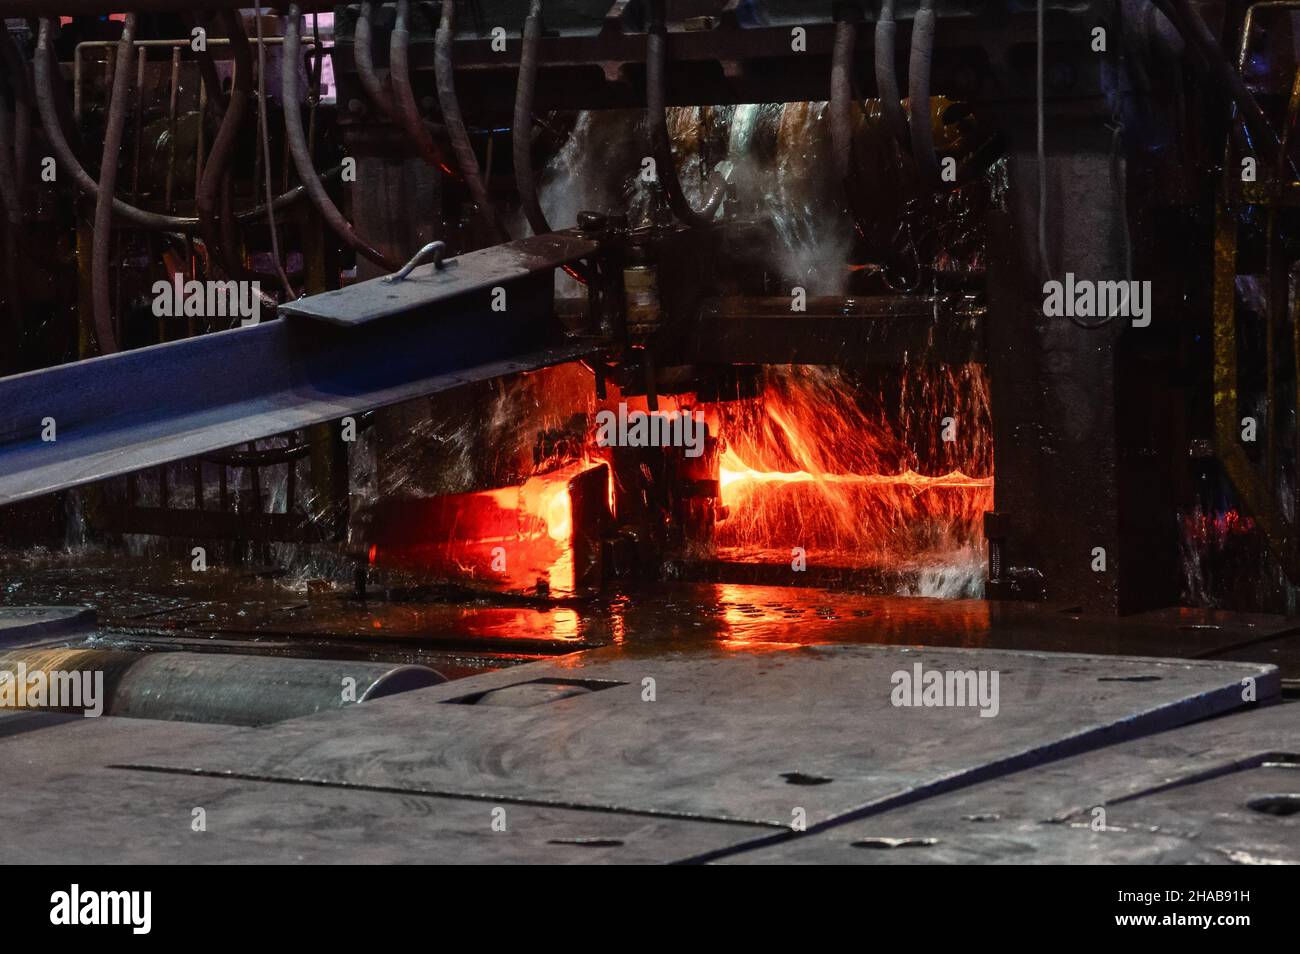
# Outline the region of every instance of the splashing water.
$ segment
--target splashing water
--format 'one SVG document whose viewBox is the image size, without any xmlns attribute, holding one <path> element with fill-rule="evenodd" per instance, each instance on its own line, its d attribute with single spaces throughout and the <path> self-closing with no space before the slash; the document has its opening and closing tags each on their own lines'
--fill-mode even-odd
<svg viewBox="0 0 1300 954">
<path fill-rule="evenodd" d="M 894 393 L 877 395 L 869 408 L 857 399 L 857 385 L 838 370 L 808 367 L 768 368 L 759 398 L 708 407 L 711 430 L 725 442 L 720 475 L 724 520 L 717 525 L 717 547 L 750 559 L 774 559 L 794 545 L 819 549 L 822 557 L 845 565 L 884 564 L 913 570 L 905 592 L 912 595 L 969 596 L 982 594 L 985 561 L 981 529 L 984 512 L 992 507 L 992 459 L 987 390 L 982 371 L 972 366 L 940 370 L 916 359 L 898 375 L 884 378 Z M 768 265 L 772 273 L 814 295 L 844 294 L 855 232 L 838 189 L 828 176 L 831 145 L 826 102 L 671 108 L 666 117 L 675 148 L 678 175 L 689 201 L 698 206 L 708 172 L 724 158 L 734 165 L 733 189 L 724 216 L 770 222 L 781 250 Z M 567 143 L 547 168 L 542 188 L 542 202 L 554 224 L 570 222 L 583 207 L 626 213 L 634 226 L 663 211 L 655 187 L 637 176 L 649 140 L 641 111 L 581 113 Z M 949 417 L 961 423 L 956 441 L 943 439 L 940 422 Z"/>
<path fill-rule="evenodd" d="M 677 171 L 686 197 L 695 207 L 703 203 L 703 187 L 715 166 L 726 159 L 734 165 L 734 214 L 744 218 L 770 220 L 784 251 L 767 264 L 786 281 L 804 286 L 810 294 L 839 294 L 844 290 L 853 238 L 852 224 L 827 176 L 831 146 L 826 102 L 752 105 L 732 107 L 678 107 L 667 110 L 667 125 L 675 146 Z M 580 112 L 571 134 L 543 172 L 539 199 L 553 227 L 568 227 L 584 209 L 626 214 L 632 227 L 650 222 L 663 207 L 656 185 L 641 178 L 641 162 L 650 145 L 642 110 Z M 568 278 L 560 278 L 560 294 L 574 297 L 578 290 Z"/>
<path fill-rule="evenodd" d="M 720 468 L 722 503 L 728 515 L 718 526 L 717 546 L 740 556 L 774 556 L 798 546 L 833 565 L 884 565 L 914 571 L 905 592 L 911 595 L 968 596 L 981 593 L 984 562 L 981 528 L 984 511 L 992 509 L 992 483 L 987 422 L 987 397 L 982 377 L 971 368 L 931 374 L 925 379 L 930 398 L 948 403 L 955 419 L 973 422 L 974 433 L 961 445 L 932 433 L 936 415 L 907 414 L 899 427 L 864 409 L 845 374 L 828 368 L 792 367 L 768 369 L 760 398 L 713 406 L 708 413 L 712 429 L 727 441 Z M 915 387 L 915 379 L 904 379 L 904 389 Z"/>
</svg>

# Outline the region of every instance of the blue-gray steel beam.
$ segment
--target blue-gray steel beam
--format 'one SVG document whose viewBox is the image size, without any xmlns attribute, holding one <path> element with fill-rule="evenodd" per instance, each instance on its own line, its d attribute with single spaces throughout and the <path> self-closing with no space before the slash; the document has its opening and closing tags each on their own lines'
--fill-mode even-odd
<svg viewBox="0 0 1300 954">
<path fill-rule="evenodd" d="M 596 353 L 599 345 L 566 337 L 553 311 L 553 269 L 594 253 L 597 246 L 573 234 L 559 233 L 558 241 L 524 240 L 457 257 L 434 277 L 432 265 L 416 269 L 406 282 L 370 281 L 284 306 L 279 320 L 31 372 L 0 379 L 0 505 L 382 407 L 476 381 L 570 361 Z M 496 287 L 505 289 L 505 310 L 492 309 Z"/>
</svg>

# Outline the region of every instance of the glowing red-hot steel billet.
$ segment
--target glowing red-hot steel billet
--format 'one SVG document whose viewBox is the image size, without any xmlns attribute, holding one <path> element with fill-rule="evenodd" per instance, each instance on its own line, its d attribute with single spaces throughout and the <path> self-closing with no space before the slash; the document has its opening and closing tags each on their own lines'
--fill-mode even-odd
<svg viewBox="0 0 1300 954">
<path fill-rule="evenodd" d="M 575 536 L 573 482 L 601 464 L 581 460 L 547 474 L 535 476 L 519 485 L 465 493 L 416 498 L 392 498 L 379 501 L 367 515 L 366 537 L 370 562 L 427 576 L 465 581 L 506 590 L 532 589 L 542 580 L 553 593 L 573 590 Z"/>
</svg>

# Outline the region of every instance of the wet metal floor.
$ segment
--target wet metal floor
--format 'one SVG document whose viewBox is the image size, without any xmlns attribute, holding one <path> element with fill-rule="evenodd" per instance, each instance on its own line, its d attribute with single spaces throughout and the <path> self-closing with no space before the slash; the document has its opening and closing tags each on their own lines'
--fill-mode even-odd
<svg viewBox="0 0 1300 954">
<path fill-rule="evenodd" d="M 1011 652 L 874 647 L 810 647 L 782 653 L 709 651 L 588 652 L 473 677 L 258 729 L 107 717 L 92 720 L 31 711 L 0 714 L 0 818 L 11 859 L 35 861 L 603 861 L 800 860 L 894 861 L 903 853 L 854 851 L 843 857 L 843 841 L 943 835 L 944 851 L 971 860 L 1080 860 L 1159 860 L 1195 835 L 1195 831 L 1097 844 L 1087 833 L 1069 844 L 1071 820 L 1094 805 L 1216 771 L 1228 763 L 1300 746 L 1292 704 L 1242 711 L 1241 681 L 1254 678 L 1262 701 L 1276 697 L 1276 673 L 1258 665 Z M 1300 858 L 1300 831 L 1289 818 L 1248 808 L 1250 799 L 1282 783 L 1240 772 L 1241 786 L 1214 792 L 1220 811 L 1201 805 L 1186 825 L 1218 825 L 1217 860 Z M 926 670 L 989 668 L 1001 675 L 997 716 L 985 719 L 976 708 L 895 708 L 891 703 L 892 675 L 919 664 Z M 1111 808 L 1113 824 L 1168 817 L 1169 805 L 1139 801 Z M 969 833 L 951 814 L 954 804 L 1005 824 Z M 911 813 L 947 803 L 948 826 L 920 826 Z M 1246 823 L 1225 822 L 1225 810 L 1235 810 Z"/>
<path fill-rule="evenodd" d="M 99 644 L 116 648 L 175 648 L 365 659 L 428 664 L 452 677 L 601 646 L 772 650 L 822 644 L 893 644 L 1033 650 L 1264 662 L 1279 666 L 1285 685 L 1300 687 L 1300 625 L 1288 617 L 1194 609 L 1169 609 L 1119 618 L 1086 616 L 1060 605 L 884 596 L 820 588 L 669 581 L 590 601 L 547 601 L 486 595 L 433 587 L 373 589 L 365 601 L 334 585 L 246 571 L 177 572 L 177 561 L 126 560 L 117 555 L 100 561 L 51 557 L 44 561 L 0 562 L 0 605 L 88 605 L 99 611 Z"/>
<path fill-rule="evenodd" d="M 443 684 L 258 727 L 0 710 L 0 823 L 12 859 L 32 861 L 734 862 L 1300 862 L 1300 707 L 1281 700 L 1286 680 L 1300 675 L 1293 627 L 1284 618 L 1173 610 L 1122 619 L 1090 619 L 1062 607 L 873 596 L 829 590 L 678 582 L 589 602 L 508 601 L 437 589 L 379 591 L 364 601 L 339 588 L 250 573 L 166 574 L 155 563 L 73 566 L 53 560 L 3 576 L 7 605 L 91 605 L 100 621 L 29 612 L 0 628 L 4 644 L 201 652 L 425 663 L 454 678 Z M 919 672 L 998 674 L 994 705 L 899 706 L 898 678 Z"/>
</svg>

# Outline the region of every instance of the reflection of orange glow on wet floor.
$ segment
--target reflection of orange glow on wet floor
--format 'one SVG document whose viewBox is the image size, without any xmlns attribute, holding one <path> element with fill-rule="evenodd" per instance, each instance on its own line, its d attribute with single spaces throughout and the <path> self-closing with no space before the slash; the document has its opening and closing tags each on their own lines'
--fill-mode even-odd
<svg viewBox="0 0 1300 954">
<path fill-rule="evenodd" d="M 983 645 L 990 626 L 989 603 L 976 599 L 952 600 L 863 595 L 812 588 L 789 588 L 716 583 L 712 598 L 721 612 L 713 614 L 718 623 L 716 643 L 726 650 L 753 652 L 779 652 L 801 647 L 844 643 L 861 644 L 923 645 L 928 638 L 940 645 L 972 647 Z"/>
</svg>

